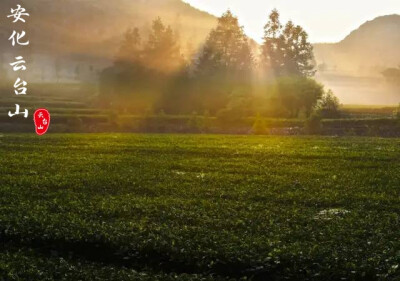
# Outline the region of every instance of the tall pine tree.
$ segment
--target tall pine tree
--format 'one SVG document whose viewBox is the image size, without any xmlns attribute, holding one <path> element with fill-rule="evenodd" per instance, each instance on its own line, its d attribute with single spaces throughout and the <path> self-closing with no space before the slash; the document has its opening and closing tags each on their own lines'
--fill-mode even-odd
<svg viewBox="0 0 400 281">
<path fill-rule="evenodd" d="M 290 76 L 310 77 L 315 74 L 314 65 L 313 47 L 308 41 L 308 35 L 300 25 L 294 25 L 290 20 L 284 27 L 280 22 L 278 10 L 273 10 L 269 17 L 269 20 L 264 28 L 264 41 L 262 47 L 262 65 L 267 70 L 275 77 Z"/>
<path fill-rule="evenodd" d="M 237 18 L 233 16 L 231 12 L 228 11 L 219 18 L 217 27 L 211 31 L 205 44 L 196 61 L 194 74 L 197 84 L 195 88 L 198 93 L 194 93 L 198 100 L 195 103 L 200 111 L 208 110 L 213 114 L 225 107 L 234 96 L 243 95 L 248 95 L 251 85 L 253 58 L 249 44 L 248 39 L 239 23 Z"/>
<path fill-rule="evenodd" d="M 138 27 L 132 29 L 128 29 L 125 34 L 115 58 L 115 64 L 131 64 L 140 63 L 141 59 L 141 39 Z"/>
<path fill-rule="evenodd" d="M 197 72 L 200 74 L 213 74 L 217 72 L 222 72 L 234 79 L 234 78 L 246 76 L 250 75 L 253 64 L 253 59 L 249 44 L 248 39 L 244 33 L 243 28 L 239 25 L 238 20 L 229 10 L 219 18 L 217 27 L 211 31 L 197 62 Z"/>
<path fill-rule="evenodd" d="M 165 26 L 160 18 L 153 21 L 152 28 L 147 42 L 144 47 L 143 54 L 144 63 L 148 68 L 164 73 L 168 73 L 176 71 L 180 69 L 184 65 L 184 61 L 180 46 L 179 41 L 177 34 L 175 34 L 170 26 Z"/>
</svg>

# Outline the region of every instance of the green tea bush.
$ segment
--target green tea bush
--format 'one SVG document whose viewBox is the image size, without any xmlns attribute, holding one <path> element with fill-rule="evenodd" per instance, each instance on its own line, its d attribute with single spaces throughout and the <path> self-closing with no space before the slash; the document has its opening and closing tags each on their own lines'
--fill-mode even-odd
<svg viewBox="0 0 400 281">
<path fill-rule="evenodd" d="M 307 134 L 316 135 L 321 133 L 322 131 L 322 124 L 321 120 L 322 120 L 321 116 L 318 114 L 314 113 L 306 120 L 305 125 L 305 131 Z"/>
<path fill-rule="evenodd" d="M 197 135 L 73 134 L 48 134 L 41 138 L 31 134 L 1 134 L 0 139 L 0 245 L 0 277 L 7 281 L 110 280 L 191 280 L 303 280 L 307 281 L 344 280 L 397 280 L 400 275 L 398 269 L 400 245 L 398 241 L 399 213 L 398 184 L 400 180 L 400 140 L 375 138 L 278 137 Z"/>
<path fill-rule="evenodd" d="M 254 122 L 252 129 L 253 134 L 259 135 L 266 134 L 267 132 L 267 128 L 265 122 L 265 120 L 258 114 Z"/>
<path fill-rule="evenodd" d="M 76 116 L 70 116 L 67 120 L 66 125 L 67 123 L 68 130 L 71 132 L 81 132 L 83 129 L 83 123 L 82 119 Z"/>
</svg>

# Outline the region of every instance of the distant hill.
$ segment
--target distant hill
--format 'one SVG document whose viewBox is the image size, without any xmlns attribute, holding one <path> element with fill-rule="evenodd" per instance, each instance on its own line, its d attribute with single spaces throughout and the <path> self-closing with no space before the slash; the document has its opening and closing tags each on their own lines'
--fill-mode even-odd
<svg viewBox="0 0 400 281">
<path fill-rule="evenodd" d="M 83 54 L 109 57 L 113 55 L 123 32 L 130 27 L 139 27 L 145 35 L 155 17 L 161 17 L 165 23 L 170 25 L 179 32 L 184 49 L 188 44 L 194 48 L 204 40 L 210 30 L 216 23 L 215 17 L 207 13 L 198 10 L 188 4 L 178 0 L 66 0 L 38 0 L 30 1 L 24 0 L 22 4 L 28 11 L 32 15 L 24 26 L 29 32 L 34 52 L 52 52 L 66 54 Z M 2 15 L 8 14 L 11 8 L 16 6 L 17 2 L 10 0 L 1 0 L 0 9 Z M 4 31 L 6 25 L 9 29 L 12 24 L 2 21 L 1 25 Z M 2 43 L 7 42 L 3 35 Z"/>
<path fill-rule="evenodd" d="M 170 25 L 178 33 L 181 43 L 182 52 L 189 55 L 197 50 L 205 40 L 208 34 L 217 22 L 215 17 L 205 12 L 199 10 L 180 0 L 38 0 L 24 0 L 16 2 L 12 0 L 0 0 L 0 15 L 8 15 L 11 8 L 15 8 L 18 2 L 31 14 L 25 24 L 13 24 L 9 21 L 2 20 L 0 24 L 0 63 L 4 65 L 4 61 L 11 60 L 13 55 L 22 53 L 16 47 L 12 49 L 8 39 L 13 29 L 26 31 L 31 43 L 29 48 L 24 48 L 24 52 L 28 52 L 31 56 L 29 78 L 34 81 L 75 80 L 78 72 L 81 80 L 96 79 L 98 72 L 111 63 L 124 33 L 128 28 L 137 27 L 141 30 L 142 41 L 146 41 L 153 20 L 160 16 L 164 23 Z"/>
<path fill-rule="evenodd" d="M 388 68 L 397 67 L 400 63 L 400 15 L 389 15 L 379 17 L 365 23 L 351 33 L 343 40 L 334 44 L 315 44 L 314 49 L 315 56 L 318 67 L 317 80 L 324 84 L 326 88 L 332 89 L 344 104 L 385 105 L 392 105 L 400 103 L 400 89 L 387 81 L 383 75 L 383 71 Z"/>
<path fill-rule="evenodd" d="M 400 64 L 400 15 L 389 15 L 376 18 L 361 25 L 358 29 L 353 31 L 343 41 L 333 44 L 315 44 L 314 49 L 316 60 L 319 65 L 320 71 L 339 72 L 343 74 L 349 73 L 353 75 L 370 76 L 380 76 L 382 71 L 386 68 L 390 67 L 394 67 Z"/>
</svg>

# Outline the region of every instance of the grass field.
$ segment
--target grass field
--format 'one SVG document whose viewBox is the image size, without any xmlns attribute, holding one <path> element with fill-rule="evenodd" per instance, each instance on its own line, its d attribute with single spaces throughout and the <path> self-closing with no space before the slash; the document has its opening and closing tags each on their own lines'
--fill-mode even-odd
<svg viewBox="0 0 400 281">
<path fill-rule="evenodd" d="M 36 136 L 30 134 L 0 135 L 0 280 L 42 281 L 47 280 L 223 280 L 400 280 L 400 139 L 355 138 L 279 137 L 188 135 L 76 134 Z"/>
</svg>

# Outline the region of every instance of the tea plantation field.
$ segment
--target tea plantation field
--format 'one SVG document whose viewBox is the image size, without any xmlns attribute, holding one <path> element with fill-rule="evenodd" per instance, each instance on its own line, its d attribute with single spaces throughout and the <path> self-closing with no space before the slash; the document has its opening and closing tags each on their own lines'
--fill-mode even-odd
<svg viewBox="0 0 400 281">
<path fill-rule="evenodd" d="M 80 134 L 50 134 L 40 137 L 29 134 L 2 134 L 0 140 L 0 281 L 85 280 L 89 281 L 128 280 L 400 280 L 400 139 L 358 138 L 284 137 L 188 135 Z"/>
</svg>

